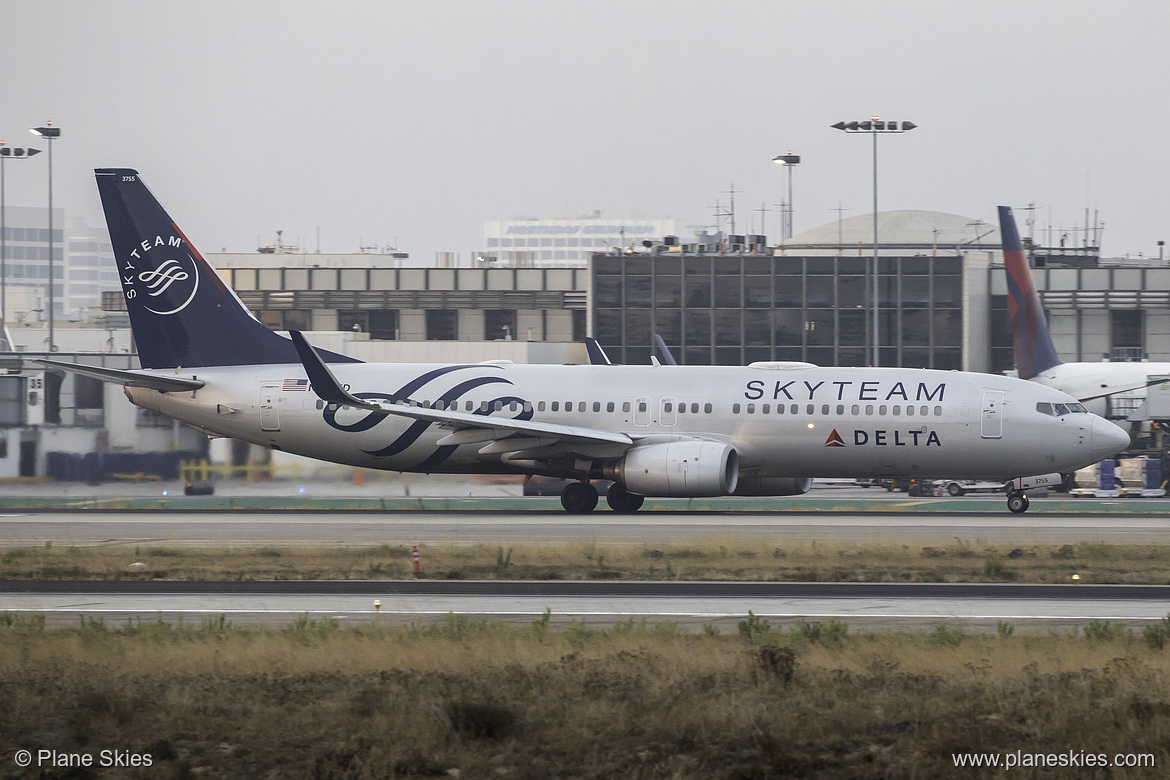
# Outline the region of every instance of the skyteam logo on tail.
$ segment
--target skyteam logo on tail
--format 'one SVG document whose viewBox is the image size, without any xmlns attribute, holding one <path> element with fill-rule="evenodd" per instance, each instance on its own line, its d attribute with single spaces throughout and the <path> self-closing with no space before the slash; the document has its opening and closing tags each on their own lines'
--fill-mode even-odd
<svg viewBox="0 0 1170 780">
<path fill-rule="evenodd" d="M 138 299 L 141 306 L 148 311 L 157 315 L 172 315 L 182 311 L 193 301 L 198 291 L 199 275 L 194 258 L 183 246 L 184 242 L 181 237 L 172 235 L 165 239 L 161 236 L 140 241 L 127 259 L 121 278 L 125 295 L 128 301 Z"/>
</svg>

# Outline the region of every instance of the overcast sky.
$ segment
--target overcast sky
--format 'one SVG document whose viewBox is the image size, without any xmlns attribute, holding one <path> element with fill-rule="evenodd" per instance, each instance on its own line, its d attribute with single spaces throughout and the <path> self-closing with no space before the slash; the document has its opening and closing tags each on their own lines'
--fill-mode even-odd
<svg viewBox="0 0 1170 780">
<path fill-rule="evenodd" d="M 0 27 L 0 137 L 15 147 L 39 142 L 26 129 L 52 119 L 63 131 L 54 148 L 54 202 L 98 227 L 103 224 L 92 168 L 133 167 L 202 251 L 251 251 L 283 229 L 286 240 L 327 252 L 355 251 L 360 244 L 396 244 L 425 262 L 437 251 L 472 252 L 482 246 L 483 221 L 529 216 L 551 218 L 593 212 L 712 223 L 713 204 L 735 184 L 738 228 L 759 227 L 756 209 L 775 206 L 787 191 L 783 172 L 770 159 L 790 149 L 804 158 L 794 177 L 795 232 L 836 220 L 839 202 L 849 217 L 872 212 L 871 138 L 830 129 L 834 122 L 869 117 L 914 121 L 919 129 L 879 139 L 880 209 L 926 209 L 994 221 L 995 205 L 1037 203 L 1038 228 L 1083 225 L 1086 208 L 1100 213 L 1106 255 L 1157 254 L 1156 240 L 1170 238 L 1166 192 L 1170 103 L 1166 96 L 1170 2 L 1070 0 L 712 2 L 552 1 L 302 2 L 268 0 L 177 2 L 9 0 Z M 7 166 L 8 204 L 38 206 L 47 201 L 45 156 Z M 769 234 L 778 234 L 778 215 L 769 213 Z"/>
</svg>

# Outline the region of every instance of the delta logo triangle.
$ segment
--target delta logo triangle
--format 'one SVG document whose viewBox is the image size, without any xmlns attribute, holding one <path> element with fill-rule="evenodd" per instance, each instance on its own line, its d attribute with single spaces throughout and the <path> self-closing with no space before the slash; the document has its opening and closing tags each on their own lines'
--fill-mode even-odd
<svg viewBox="0 0 1170 780">
<path fill-rule="evenodd" d="M 826 441 L 824 447 L 842 447 L 846 446 L 844 442 L 836 430 L 834 429 Z"/>
</svg>

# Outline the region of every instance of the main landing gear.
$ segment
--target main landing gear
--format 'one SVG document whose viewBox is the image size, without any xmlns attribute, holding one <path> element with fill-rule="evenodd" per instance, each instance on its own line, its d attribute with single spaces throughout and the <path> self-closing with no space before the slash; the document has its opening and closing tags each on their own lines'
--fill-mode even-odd
<svg viewBox="0 0 1170 780">
<path fill-rule="evenodd" d="M 585 514 L 594 510 L 598 503 L 598 494 L 596 488 L 588 482 L 570 482 L 561 492 L 561 504 L 567 512 L 575 514 Z M 644 496 L 634 494 L 617 484 L 612 484 L 607 493 L 607 503 L 614 512 L 623 513 L 633 513 L 643 506 Z"/>
<path fill-rule="evenodd" d="M 644 502 L 644 496 L 631 493 L 620 485 L 614 484 L 609 489 L 607 493 L 607 502 L 613 511 L 619 513 L 631 513 L 636 511 L 641 508 Z"/>
<path fill-rule="evenodd" d="M 598 503 L 598 492 L 589 482 L 571 482 L 566 485 L 561 494 L 561 504 L 567 512 L 575 514 L 585 514 L 595 509 Z"/>
<path fill-rule="evenodd" d="M 1010 511 L 1018 514 L 1026 512 L 1029 507 L 1029 500 L 1024 492 L 1016 490 L 1010 490 L 1007 495 L 1007 504 Z"/>
</svg>

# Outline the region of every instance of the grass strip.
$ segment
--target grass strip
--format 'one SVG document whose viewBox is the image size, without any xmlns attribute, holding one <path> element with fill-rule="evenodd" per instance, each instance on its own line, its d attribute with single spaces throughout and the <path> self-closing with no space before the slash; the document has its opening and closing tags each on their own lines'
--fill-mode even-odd
<svg viewBox="0 0 1170 780">
<path fill-rule="evenodd" d="M 844 623 L 774 625 L 749 613 L 734 634 L 721 634 L 712 625 L 689 635 L 673 623 L 624 622 L 603 630 L 579 624 L 555 630 L 546 616 L 522 627 L 449 615 L 441 625 L 341 627 L 337 620 L 300 618 L 282 629 L 240 628 L 221 618 L 196 625 L 138 621 L 116 626 L 84 618 L 75 629 L 47 630 L 42 619 L 0 613 L 0 740 L 8 747 L 81 754 L 112 750 L 152 756 L 151 776 L 308 777 L 403 777 L 436 776 L 543 778 L 938 777 L 953 774 L 955 753 L 1133 753 L 1148 756 L 1155 766 L 1125 770 L 1125 778 L 1163 777 L 1170 754 L 1164 735 L 1170 726 L 1170 619 L 1137 633 L 1099 622 L 1062 634 L 1020 634 L 1004 623 L 995 635 L 969 635 L 944 623 L 930 633 L 853 633 Z M 1011 776 L 1053 777 L 1024 769 Z"/>
<path fill-rule="evenodd" d="M 432 579 L 584 580 L 597 579 L 648 580 L 862 582 L 975 582 L 1070 583 L 1075 575 L 1081 583 L 1120 584 L 1164 584 L 1170 582 L 1170 546 L 1089 544 L 1009 546 L 959 540 L 946 546 L 918 546 L 704 537 L 687 543 L 666 545 L 612 544 L 578 541 L 547 545 L 526 544 L 421 545 L 421 577 Z M 0 548 L 0 578 L 60 580 L 285 580 L 406 579 L 414 576 L 410 545 L 310 547 L 282 546 L 197 547 L 153 545 L 72 546 L 48 543 L 42 546 Z"/>
</svg>

